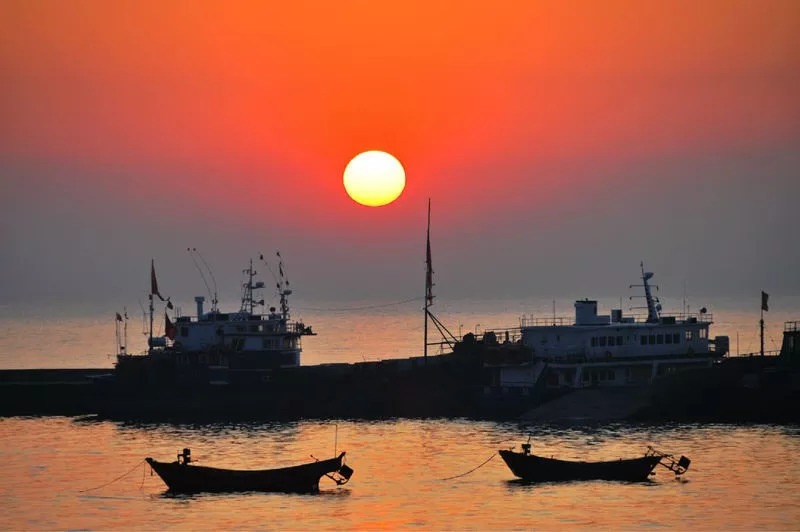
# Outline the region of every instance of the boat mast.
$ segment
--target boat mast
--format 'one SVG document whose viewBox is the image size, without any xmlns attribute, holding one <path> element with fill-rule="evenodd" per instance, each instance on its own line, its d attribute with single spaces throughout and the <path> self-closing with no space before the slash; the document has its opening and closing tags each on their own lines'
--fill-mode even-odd
<svg viewBox="0 0 800 532">
<path fill-rule="evenodd" d="M 763 358 L 764 355 L 764 311 L 769 311 L 768 302 L 768 294 L 762 290 L 761 295 L 761 305 L 760 328 L 760 353 Z"/>
<path fill-rule="evenodd" d="M 433 272 L 432 267 L 431 249 L 430 240 L 430 198 L 428 198 L 427 227 L 426 252 L 426 266 L 425 289 L 424 324 L 424 359 L 427 364 L 428 339 L 428 318 L 430 313 L 429 309 L 433 302 L 432 285 L 432 276 Z"/>
<path fill-rule="evenodd" d="M 121 349 L 122 352 L 127 353 L 127 345 L 128 341 L 127 332 L 127 326 L 128 318 L 127 311 L 126 307 L 123 307 L 124 325 L 124 344 Z"/>
</svg>

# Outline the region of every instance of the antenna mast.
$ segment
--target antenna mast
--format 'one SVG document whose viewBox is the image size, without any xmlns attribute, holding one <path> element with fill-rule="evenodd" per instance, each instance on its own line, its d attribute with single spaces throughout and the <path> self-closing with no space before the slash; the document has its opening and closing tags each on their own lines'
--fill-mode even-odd
<svg viewBox="0 0 800 532">
<path fill-rule="evenodd" d="M 643 285 L 630 285 L 630 288 L 637 286 L 643 286 L 645 291 L 646 307 L 648 311 L 647 323 L 657 323 L 659 320 L 659 314 L 661 310 L 661 305 L 658 299 L 652 296 L 650 285 L 648 281 L 655 275 L 651 272 L 644 272 L 643 261 L 640 263 L 642 274 Z M 654 285 L 657 290 L 659 285 Z"/>
<path fill-rule="evenodd" d="M 279 251 L 276 251 L 276 255 L 278 259 L 279 278 L 278 285 L 279 294 L 280 298 L 281 314 L 284 323 L 288 322 L 290 315 L 288 301 L 288 295 L 291 295 L 292 291 L 289 287 L 289 281 L 284 272 L 282 258 Z"/>
</svg>

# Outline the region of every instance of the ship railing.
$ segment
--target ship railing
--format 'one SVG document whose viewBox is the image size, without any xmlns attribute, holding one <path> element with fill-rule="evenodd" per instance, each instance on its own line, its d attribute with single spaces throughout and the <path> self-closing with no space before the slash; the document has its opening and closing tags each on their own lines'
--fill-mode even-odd
<svg viewBox="0 0 800 532">
<path fill-rule="evenodd" d="M 800 330 L 800 321 L 786 321 L 784 324 L 784 332 L 796 332 Z"/>
<path fill-rule="evenodd" d="M 737 359 L 738 358 L 745 358 L 760 357 L 762 353 L 758 352 L 752 352 L 748 353 L 742 353 L 738 354 L 732 353 L 728 353 L 725 358 Z M 775 357 L 780 356 L 782 350 L 778 349 L 774 349 L 770 350 L 764 350 L 764 357 Z"/>
<path fill-rule="evenodd" d="M 687 312 L 683 313 L 665 314 L 661 314 L 661 318 L 668 317 L 674 317 L 677 322 L 686 321 L 690 319 L 695 319 L 699 322 L 713 322 L 713 314 L 709 313 L 699 313 L 701 312 L 693 313 Z"/>
<path fill-rule="evenodd" d="M 570 317 L 535 317 L 531 315 L 524 315 L 520 317 L 520 327 L 549 326 L 570 326 L 574 325 L 574 318 Z M 698 322 L 713 322 L 713 314 L 709 313 L 677 313 L 673 314 L 661 314 L 661 318 L 674 318 L 676 324 L 695 321 Z M 614 322 L 609 323 L 631 323 L 629 320 L 633 317 L 633 323 L 647 323 L 647 315 L 643 314 L 635 314 L 633 315 L 624 315 L 623 318 L 629 321 Z M 796 325 L 800 322 L 794 322 Z"/>
<path fill-rule="evenodd" d="M 521 341 L 522 337 L 521 330 L 519 327 L 495 327 L 491 328 L 485 328 L 481 330 L 481 335 L 485 340 L 487 333 L 493 333 L 495 336 L 498 343 L 503 343 L 507 340 L 512 343 Z"/>
<path fill-rule="evenodd" d="M 570 317 L 537 317 L 524 315 L 520 317 L 520 327 L 545 326 L 570 326 L 574 324 L 574 318 Z"/>
</svg>

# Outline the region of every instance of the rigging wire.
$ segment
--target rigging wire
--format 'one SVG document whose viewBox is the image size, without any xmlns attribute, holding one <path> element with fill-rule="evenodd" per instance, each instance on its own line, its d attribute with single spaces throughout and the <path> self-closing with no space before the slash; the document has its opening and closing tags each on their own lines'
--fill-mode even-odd
<svg viewBox="0 0 800 532">
<path fill-rule="evenodd" d="M 313 311 L 343 311 L 360 310 L 380 308 L 398 305 L 425 299 L 424 297 L 420 296 L 400 301 L 382 304 L 364 306 L 354 307 L 326 308 L 298 307 L 294 307 L 298 310 Z"/>
<path fill-rule="evenodd" d="M 206 277 L 196 260 L 193 253 L 198 253 L 196 248 L 187 248 L 187 252 L 188 252 L 193 263 L 200 275 L 209 295 L 209 298 L 213 301 L 214 297 L 212 295 L 210 287 L 206 279 Z M 216 282 L 215 287 L 216 289 Z"/>
<path fill-rule="evenodd" d="M 442 481 L 446 481 L 465 476 L 477 470 L 485 465 L 497 456 L 497 453 L 493 453 L 490 457 L 478 466 L 464 473 L 457 475 L 441 479 L 438 480 Z"/>
</svg>

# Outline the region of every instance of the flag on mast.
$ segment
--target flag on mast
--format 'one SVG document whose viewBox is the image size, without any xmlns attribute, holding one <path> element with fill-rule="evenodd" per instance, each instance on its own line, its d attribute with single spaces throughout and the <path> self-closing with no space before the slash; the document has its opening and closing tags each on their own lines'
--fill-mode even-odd
<svg viewBox="0 0 800 532">
<path fill-rule="evenodd" d="M 433 284 L 432 279 L 433 272 L 432 267 L 431 246 L 430 241 L 430 198 L 428 204 L 428 216 L 427 235 L 426 258 L 426 304 L 431 305 L 433 301 L 433 297 L 432 288 Z"/>
<path fill-rule="evenodd" d="M 769 295 L 766 292 L 762 291 L 761 294 L 761 309 L 764 311 L 769 311 L 768 302 Z"/>
<path fill-rule="evenodd" d="M 154 266 L 154 260 L 151 259 L 151 295 L 157 295 L 162 302 L 165 299 L 161 295 L 158 288 L 156 276 Z"/>
<path fill-rule="evenodd" d="M 165 334 L 170 340 L 174 340 L 176 336 L 176 328 L 169 318 L 165 310 Z"/>
</svg>

